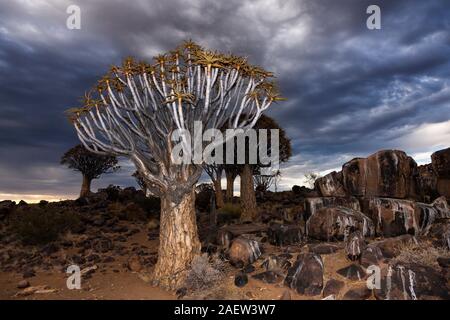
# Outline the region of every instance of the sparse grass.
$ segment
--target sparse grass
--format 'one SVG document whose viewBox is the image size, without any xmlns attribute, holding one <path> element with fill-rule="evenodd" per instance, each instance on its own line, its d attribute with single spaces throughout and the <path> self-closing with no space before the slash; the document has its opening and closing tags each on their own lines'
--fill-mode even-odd
<svg viewBox="0 0 450 320">
<path fill-rule="evenodd" d="M 416 263 L 432 267 L 438 267 L 437 258 L 440 257 L 450 257 L 450 251 L 443 248 L 437 248 L 426 242 L 421 242 L 417 243 L 413 243 L 403 244 L 397 247 L 401 253 L 390 261 L 394 264 L 399 263 L 401 264 Z"/>
<path fill-rule="evenodd" d="M 11 220 L 11 228 L 13 232 L 17 234 L 20 239 L 24 244 L 35 245 L 39 245 L 48 243 L 57 240 L 61 234 L 68 231 L 77 226 L 80 222 L 79 217 L 74 212 L 64 211 L 57 211 L 52 208 L 45 208 L 37 206 L 25 209 L 18 209 L 13 216 Z"/>
<path fill-rule="evenodd" d="M 202 255 L 197 257 L 192 261 L 191 268 L 187 276 L 185 284 L 186 288 L 191 292 L 195 292 L 201 290 L 207 290 L 218 286 L 225 275 L 224 271 L 225 269 L 225 263 L 216 256 L 209 257 L 206 253 Z"/>
</svg>

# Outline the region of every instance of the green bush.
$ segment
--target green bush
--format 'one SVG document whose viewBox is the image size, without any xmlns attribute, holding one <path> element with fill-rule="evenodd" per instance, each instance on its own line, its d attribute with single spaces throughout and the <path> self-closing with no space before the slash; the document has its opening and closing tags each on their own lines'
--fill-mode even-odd
<svg viewBox="0 0 450 320">
<path fill-rule="evenodd" d="M 34 245 L 45 244 L 57 240 L 61 234 L 74 228 L 80 224 L 79 218 L 75 213 L 66 211 L 58 212 L 54 209 L 49 207 L 45 208 L 37 206 L 33 206 L 26 209 L 18 209 L 13 216 L 11 222 L 12 231 L 17 234 L 21 241 L 25 244 Z"/>
</svg>

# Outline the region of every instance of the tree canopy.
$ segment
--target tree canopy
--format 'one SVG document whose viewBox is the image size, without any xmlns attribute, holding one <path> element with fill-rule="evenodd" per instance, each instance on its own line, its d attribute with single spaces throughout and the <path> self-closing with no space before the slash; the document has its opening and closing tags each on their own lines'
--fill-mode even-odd
<svg viewBox="0 0 450 320">
<path fill-rule="evenodd" d="M 69 150 L 62 156 L 61 160 L 61 164 L 65 165 L 69 168 L 80 172 L 89 179 L 96 179 L 102 174 L 116 171 L 120 168 L 116 157 L 112 155 L 101 155 L 91 152 L 81 145 L 77 145 Z"/>
</svg>

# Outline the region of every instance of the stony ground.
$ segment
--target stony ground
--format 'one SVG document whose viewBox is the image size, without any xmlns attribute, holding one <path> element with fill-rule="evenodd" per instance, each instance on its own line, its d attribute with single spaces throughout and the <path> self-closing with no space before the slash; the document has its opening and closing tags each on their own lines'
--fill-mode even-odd
<svg viewBox="0 0 450 320">
<path fill-rule="evenodd" d="M 385 239 L 376 238 L 368 239 L 368 248 L 380 250 L 374 256 L 365 249 L 362 259 L 351 261 L 348 257 L 344 242 L 307 241 L 303 234 L 299 239 L 287 237 L 282 245 L 275 245 L 269 231 L 274 222 L 287 223 L 283 218 L 271 217 L 266 212 L 264 222 L 252 231 L 252 225 L 240 225 L 230 217 L 219 217 L 219 230 L 251 230 L 234 236 L 257 242 L 261 251 L 249 265 L 244 266 L 230 263 L 228 253 L 215 238 L 207 247 L 208 240 L 219 234 L 217 229 L 211 231 L 208 212 L 200 213 L 198 223 L 205 250 L 209 252 L 209 260 L 218 259 L 222 265 L 218 278 L 200 289 L 189 284 L 177 292 L 168 292 L 151 285 L 151 274 L 157 259 L 158 237 L 158 226 L 155 218 L 137 207 L 132 201 L 120 199 L 115 201 L 97 199 L 91 203 L 69 202 L 56 204 L 22 205 L 24 212 L 38 206 L 42 211 L 51 210 L 70 211 L 81 219 L 78 224 L 60 235 L 57 239 L 46 244 L 27 245 L 10 229 L 17 211 L 4 215 L 0 224 L 0 299 L 293 299 L 322 299 L 326 297 L 336 299 L 449 299 L 449 265 L 450 255 L 430 237 L 423 238 L 407 235 Z M 366 267 L 373 263 L 381 268 L 382 290 L 368 290 L 366 283 Z M 81 290 L 69 290 L 66 285 L 67 277 L 66 268 L 72 264 L 79 265 L 83 273 Z M 389 264 L 394 266 L 390 288 L 385 287 Z M 294 282 L 286 283 L 285 279 L 294 274 Z M 267 203 L 261 206 L 265 211 L 269 207 Z M 298 206 L 294 201 L 292 208 Z"/>
</svg>

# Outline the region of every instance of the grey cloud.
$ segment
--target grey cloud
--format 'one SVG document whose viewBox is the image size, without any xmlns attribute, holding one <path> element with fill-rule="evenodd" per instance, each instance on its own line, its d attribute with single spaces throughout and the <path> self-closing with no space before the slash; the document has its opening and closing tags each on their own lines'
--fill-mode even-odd
<svg viewBox="0 0 450 320">
<path fill-rule="evenodd" d="M 322 171 L 337 167 L 354 156 L 363 156 L 382 148 L 403 146 L 399 137 L 408 135 L 422 124 L 443 122 L 450 119 L 449 92 L 450 58 L 450 5 L 442 1 L 377 1 L 382 11 L 382 30 L 370 31 L 365 27 L 366 15 L 365 10 L 372 1 L 365 0 L 239 1 L 172 0 L 168 1 L 86 1 L 75 1 L 82 9 L 82 30 L 68 30 L 65 26 L 67 1 L 48 0 L 35 2 L 1 2 L 0 10 L 0 193 L 62 193 L 73 197 L 78 192 L 79 176 L 59 166 L 59 155 L 78 142 L 73 130 L 65 119 L 64 110 L 77 104 L 84 91 L 113 64 L 130 55 L 147 59 L 162 51 L 170 50 L 181 41 L 190 38 L 212 48 L 248 56 L 250 60 L 276 72 L 283 93 L 289 100 L 274 106 L 269 112 L 287 131 L 292 140 L 295 157 L 285 165 L 286 186 L 307 171 Z M 133 184 L 132 168 L 127 167 L 122 172 L 99 180 L 95 186 L 104 186 L 110 183 Z M 411 152 L 429 152 L 433 146 L 417 149 L 404 145 Z"/>
</svg>

